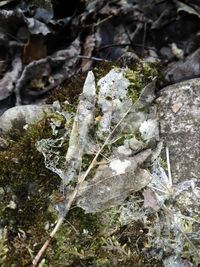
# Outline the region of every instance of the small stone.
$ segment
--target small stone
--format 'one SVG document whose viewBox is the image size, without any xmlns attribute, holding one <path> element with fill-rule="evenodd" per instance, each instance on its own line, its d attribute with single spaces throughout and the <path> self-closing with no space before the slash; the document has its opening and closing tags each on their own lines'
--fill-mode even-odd
<svg viewBox="0 0 200 267">
<path fill-rule="evenodd" d="M 5 193 L 5 192 L 3 188 L 4 187 L 0 187 L 0 201 L 2 201 L 4 197 Z"/>
<path fill-rule="evenodd" d="M 134 152 L 138 151 L 142 149 L 144 145 L 142 141 L 138 140 L 134 137 L 132 138 L 128 141 L 129 146 Z"/>
<path fill-rule="evenodd" d="M 124 146 L 120 146 L 117 148 L 117 152 L 122 155 L 126 156 L 130 156 L 132 153 L 131 149 L 128 148 Z"/>
<path fill-rule="evenodd" d="M 1 117 L 0 118 L 0 128 L 3 132 L 7 132 L 12 129 L 14 122 L 19 121 L 17 122 L 22 122 L 24 125 L 29 124 L 33 124 L 38 122 L 43 119 L 46 115 L 54 111 L 54 108 L 50 105 L 40 105 L 42 106 L 36 105 L 25 105 L 23 106 L 16 106 L 5 111 Z"/>
<path fill-rule="evenodd" d="M 11 209 L 16 209 L 17 205 L 16 204 L 12 199 L 9 204 L 6 206 Z"/>
<path fill-rule="evenodd" d="M 172 110 L 175 114 L 176 113 L 180 110 L 183 105 L 182 103 L 176 103 L 172 106 Z"/>
<path fill-rule="evenodd" d="M 5 139 L 0 137 L 0 151 L 3 150 L 7 149 L 7 148 L 9 145 L 8 141 Z"/>
</svg>

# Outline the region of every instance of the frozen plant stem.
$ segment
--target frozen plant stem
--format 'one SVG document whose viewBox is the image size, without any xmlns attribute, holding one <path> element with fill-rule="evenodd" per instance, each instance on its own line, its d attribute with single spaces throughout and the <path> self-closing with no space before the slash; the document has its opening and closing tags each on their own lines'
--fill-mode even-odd
<svg viewBox="0 0 200 267">
<path fill-rule="evenodd" d="M 103 144 L 96 154 L 85 173 L 81 176 L 79 177 L 78 182 L 74 190 L 70 196 L 68 202 L 66 203 L 64 212 L 63 216 L 60 215 L 56 224 L 50 235 L 49 239 L 46 241 L 33 260 L 32 263 L 31 267 L 37 267 L 39 263 L 44 255 L 51 241 L 60 228 L 64 220 L 76 198 L 77 195 L 82 185 L 82 184 L 92 169 L 96 164 L 98 158 L 107 144 L 108 144 L 110 139 L 115 131 L 127 115 L 133 108 L 133 106 L 131 106 L 124 115 L 115 126 L 108 136 Z M 136 101 L 135 104 L 137 103 Z"/>
<path fill-rule="evenodd" d="M 175 215 L 173 211 L 171 210 L 164 204 L 162 207 L 163 209 L 170 218 L 174 223 L 179 231 L 184 237 L 188 242 L 196 255 L 199 257 L 200 255 L 199 251 L 197 249 L 190 239 L 189 238 L 184 232 L 181 228 L 179 224 L 177 223 L 175 219 Z"/>
<path fill-rule="evenodd" d="M 166 148 L 166 152 L 167 166 L 168 172 L 169 186 L 172 187 L 172 180 L 171 171 L 171 167 L 169 157 L 169 150 L 167 146 Z"/>
</svg>

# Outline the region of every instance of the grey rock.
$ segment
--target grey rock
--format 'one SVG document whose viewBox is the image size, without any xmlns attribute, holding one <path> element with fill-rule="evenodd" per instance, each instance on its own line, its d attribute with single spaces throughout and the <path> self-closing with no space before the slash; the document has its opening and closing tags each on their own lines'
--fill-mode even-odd
<svg viewBox="0 0 200 267">
<path fill-rule="evenodd" d="M 160 134 L 161 138 L 169 148 L 172 173 L 174 181 L 181 181 L 195 178 L 199 178 L 200 168 L 200 79 L 197 78 L 169 86 L 160 91 L 160 96 L 157 100 L 160 120 Z"/>
<path fill-rule="evenodd" d="M 140 150 L 144 147 L 144 143 L 140 140 L 138 140 L 134 137 L 128 140 L 127 141 L 126 143 L 128 146 L 129 147 L 135 152 L 139 151 Z"/>
<path fill-rule="evenodd" d="M 1 137 L 0 138 L 0 151 L 4 150 L 9 146 L 9 142 L 5 139 Z"/>
<path fill-rule="evenodd" d="M 0 201 L 3 201 L 4 195 L 5 197 L 5 192 L 3 188 L 4 187 L 0 187 Z"/>
<path fill-rule="evenodd" d="M 46 114 L 50 113 L 54 111 L 54 108 L 50 105 L 40 105 L 42 106 L 34 105 L 26 105 L 22 106 L 18 106 L 11 108 L 4 112 L 2 116 L 0 118 L 0 130 L 3 132 L 7 132 L 12 129 L 13 125 L 13 123 L 17 121 L 21 122 L 25 125 L 26 124 L 33 124 L 38 122 L 43 119 L 46 115 Z"/>
<path fill-rule="evenodd" d="M 180 257 L 174 256 L 170 256 L 163 260 L 164 267 L 172 267 L 170 266 L 177 267 L 194 267 L 194 265 L 188 261 L 186 260 L 184 260 Z"/>
</svg>

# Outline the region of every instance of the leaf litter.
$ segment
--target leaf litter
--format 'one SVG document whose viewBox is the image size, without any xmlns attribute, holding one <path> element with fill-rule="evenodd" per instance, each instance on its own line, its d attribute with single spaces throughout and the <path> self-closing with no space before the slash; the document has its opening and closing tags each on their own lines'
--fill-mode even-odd
<svg viewBox="0 0 200 267">
<path fill-rule="evenodd" d="M 63 183 L 62 191 L 66 196 L 66 204 L 57 205 L 61 218 L 65 216 L 69 207 L 70 197 L 68 197 L 73 190 L 72 182 L 78 183 L 78 187 L 76 187 L 73 201 L 87 213 L 98 213 L 113 208 L 120 207 L 120 222 L 125 225 L 140 220 L 148 230 L 147 238 L 148 243 L 145 254 L 160 260 L 167 254 L 185 257 L 192 255 L 194 261 L 199 264 L 199 255 L 197 245 L 199 219 L 198 215 L 199 191 L 193 180 L 184 181 L 176 185 L 173 184 L 170 166 L 169 152 L 167 148 L 166 156 L 168 169 L 168 175 L 160 163 L 161 159 L 159 155 L 161 148 L 155 144 L 159 142 L 159 130 L 156 118 L 151 114 L 138 111 L 145 106 L 150 106 L 154 98 L 154 92 L 155 86 L 154 81 L 150 83 L 142 90 L 138 99 L 133 103 L 128 93 L 129 82 L 125 77 L 126 69 L 112 69 L 108 74 L 97 82 L 98 90 L 96 90 L 96 84 L 93 72 L 88 73 L 74 118 L 69 136 L 69 143 L 64 163 L 61 164 L 66 167 L 57 171 L 55 157 L 55 172 L 59 174 Z M 47 161 L 54 162 L 53 154 L 49 154 L 48 147 L 43 147 L 43 139 L 36 144 L 38 148 L 42 153 Z M 135 139 L 142 144 L 138 153 L 130 147 L 130 141 Z M 105 153 L 102 149 L 99 157 L 95 157 L 95 153 L 106 140 L 103 146 L 110 148 Z M 143 190 L 144 201 L 140 195 L 133 196 L 135 192 Z M 85 173 L 81 168 L 84 164 L 90 164 Z M 84 162 L 86 155 L 93 160 L 86 163 Z M 112 139 L 107 141 L 106 137 L 111 134 Z M 124 139 L 119 145 L 116 140 Z M 140 140 L 137 139 L 140 132 Z M 145 168 L 146 164 L 151 166 Z M 190 213 L 188 217 L 188 207 Z"/>
<path fill-rule="evenodd" d="M 98 212 L 120 204 L 121 211 L 120 220 L 126 225 L 129 221 L 142 220 L 149 230 L 148 235 L 149 240 L 147 252 L 157 258 L 171 254 L 176 256 L 167 256 L 163 262 L 164 266 L 187 266 L 188 262 L 180 257 L 190 258 L 191 254 L 198 265 L 199 216 L 198 212 L 199 194 L 198 181 L 188 180 L 176 185 L 172 185 L 172 180 L 161 165 L 155 145 L 159 140 L 158 122 L 156 118 L 150 116 L 141 111 L 146 106 L 150 105 L 154 98 L 155 81 L 148 84 L 140 94 L 137 103 L 132 103 L 126 91 L 114 91 L 110 75 L 97 82 L 91 81 L 92 86 L 96 86 L 96 92 L 94 96 L 89 96 L 83 92 L 76 114 L 70 112 L 56 111 L 65 118 L 66 127 L 64 136 L 55 137 L 59 132 L 59 122 L 54 120 L 52 124 L 55 139 L 41 140 L 37 147 L 44 155 L 47 167 L 59 175 L 63 182 L 62 193 L 66 196 L 73 188 L 73 183 L 80 180 L 84 169 L 88 166 L 88 157 L 90 162 L 106 137 L 123 117 L 123 119 L 114 132 L 105 147 L 105 151 L 100 154 L 94 165 L 94 171 L 90 173 L 77 194 L 76 204 L 81 206 L 88 212 Z M 0 5 L 7 8 L 0 13 L 2 38 L 1 43 L 7 47 L 6 54 L 6 59 L 1 60 L 0 100 L 4 100 L 15 94 L 18 104 L 31 102 L 34 96 L 38 98 L 59 85 L 81 69 L 86 72 L 93 67 L 96 60 L 106 59 L 113 60 L 120 58 L 125 66 L 130 59 L 137 58 L 136 54 L 144 57 L 144 61 L 158 61 L 164 57 L 167 63 L 171 63 L 165 72 L 165 78 L 170 82 L 175 82 L 199 75 L 198 26 L 193 31 L 189 26 L 189 32 L 183 25 L 185 20 L 189 24 L 193 15 L 199 20 L 199 5 L 192 0 L 190 4 L 180 1 L 152 1 L 146 5 L 145 1 L 112 1 L 84 1 L 85 9 L 81 15 L 79 5 L 75 13 L 64 18 L 57 13 L 54 5 L 45 0 L 46 7 L 30 2 L 29 8 L 24 8 L 24 0 L 20 2 L 15 11 L 5 5 L 15 1 L 2 1 Z M 116 76 L 115 82 L 122 88 L 123 81 L 126 89 L 124 75 L 125 70 L 115 70 L 112 77 Z M 185 30 L 185 35 L 181 35 L 171 29 L 171 23 L 176 28 L 182 26 Z M 105 80 L 108 94 L 100 97 L 101 91 Z M 56 48 L 50 45 L 58 39 L 59 44 Z M 153 213 L 155 217 L 149 225 L 149 217 Z M 89 202 L 92 187 L 93 203 Z M 78 23 L 82 26 L 81 32 L 77 31 Z M 12 29 L 12 25 L 16 25 L 16 36 Z M 10 55 L 15 55 L 14 60 L 9 61 Z M 140 193 L 143 188 L 144 204 Z M 68 36 L 61 45 L 63 36 Z M 139 190 L 139 194 L 131 194 Z M 126 17 L 122 24 L 120 20 Z M 90 34 L 85 37 L 85 31 Z M 162 54 L 165 49 L 168 54 Z M 122 78 L 117 83 L 117 77 Z M 146 169 L 149 163 L 152 167 Z M 92 29 L 88 26 L 91 21 Z M 132 16 L 136 19 L 131 22 Z M 179 60 L 174 63 L 175 57 Z M 67 30 L 67 34 L 62 34 Z"/>
<path fill-rule="evenodd" d="M 111 132 L 113 127 L 123 118 L 127 111 L 133 109 L 131 116 L 135 116 L 135 129 L 131 132 L 126 132 L 126 134 L 130 134 L 133 136 L 139 130 L 139 126 L 142 121 L 145 121 L 146 115 L 140 116 L 137 117 L 138 111 L 134 111 L 133 105 L 128 93 L 129 81 L 123 76 L 126 70 L 112 69 L 105 77 L 100 79 L 98 83 L 98 95 L 96 91 L 96 85 L 93 72 L 89 72 L 84 85 L 82 94 L 78 105 L 76 114 L 73 119 L 67 152 L 65 158 L 65 163 L 69 171 L 61 176 L 63 180 L 64 184 L 68 185 L 72 181 L 77 181 L 81 166 L 84 161 L 84 155 L 94 154 L 100 144 L 107 136 Z M 138 154 L 134 157 L 129 157 L 126 159 L 122 152 L 122 163 L 120 160 L 120 154 L 114 156 L 113 154 L 110 159 L 107 154 L 108 164 L 104 164 L 105 172 L 102 173 L 102 164 L 96 171 L 100 173 L 96 176 L 95 180 L 106 176 L 111 177 L 114 173 L 113 164 L 117 159 L 122 164 L 126 161 L 130 170 L 128 170 L 131 174 L 127 176 L 128 181 L 130 178 L 141 164 L 151 155 L 151 149 Z M 42 140 L 37 143 L 38 149 L 43 153 L 46 159 L 52 155 L 46 155 L 48 150 L 46 147 L 47 143 Z M 123 138 L 123 132 L 113 133 L 112 139 Z M 139 98 L 139 100 L 135 105 L 140 107 L 143 105 Z M 126 174 L 126 169 L 118 175 Z M 94 131 L 95 126 L 96 132 L 91 135 L 90 131 Z M 96 123 L 95 115 L 98 119 L 98 123 Z M 96 144 L 92 140 L 99 140 Z M 116 178 L 113 175 L 113 179 L 120 179 L 120 177 Z M 130 186 L 130 191 L 135 189 Z M 101 115 L 96 114 L 100 110 Z M 151 140 L 154 137 L 152 132 Z M 136 186 L 140 189 L 140 184 Z M 128 189 L 129 185 L 124 186 Z M 123 188 L 119 189 L 123 192 Z M 140 183 L 143 183 L 142 178 Z M 126 129 L 125 124 L 123 127 Z M 124 141 L 126 144 L 127 140 Z M 112 189 L 112 184 L 110 186 Z"/>
</svg>

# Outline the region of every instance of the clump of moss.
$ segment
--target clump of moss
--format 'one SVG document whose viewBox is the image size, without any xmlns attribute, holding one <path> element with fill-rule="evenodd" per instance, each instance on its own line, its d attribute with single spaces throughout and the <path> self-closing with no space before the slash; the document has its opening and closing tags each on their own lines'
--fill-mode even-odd
<svg viewBox="0 0 200 267">
<path fill-rule="evenodd" d="M 156 77 L 158 76 L 158 71 L 156 67 L 157 66 L 151 65 L 153 64 L 147 63 L 138 62 L 136 63 L 128 69 L 127 69 L 125 73 L 125 77 L 129 80 L 130 84 L 128 90 L 128 92 L 133 102 L 134 103 L 139 97 L 141 90 L 150 82 Z"/>
<path fill-rule="evenodd" d="M 98 64 L 97 65 L 94 70 L 94 74 L 97 81 L 98 81 L 103 77 L 109 73 L 109 71 L 110 71 L 114 68 L 120 67 L 120 65 L 116 63 L 111 62 L 107 62 L 103 61 Z"/>
<path fill-rule="evenodd" d="M 53 266 L 61 266 L 65 261 L 65 266 L 100 266 L 125 266 L 129 267 L 136 266 L 145 266 L 149 267 L 158 266 L 162 266 L 161 262 L 155 259 L 147 258 L 143 251 L 147 245 L 148 241 L 144 234 L 149 231 L 144 228 L 143 222 L 135 222 L 126 226 L 120 226 L 118 208 L 113 208 L 98 214 L 85 214 L 84 211 L 79 208 L 73 208 L 68 215 L 67 220 L 62 227 L 61 231 L 57 235 L 48 253 L 45 258 L 46 266 L 52 265 Z"/>
<path fill-rule="evenodd" d="M 47 221 L 51 223 L 55 221 L 55 216 L 48 212 L 49 200 L 51 193 L 60 183 L 60 179 L 53 173 L 46 169 L 44 164 L 43 157 L 37 150 L 34 143 L 42 138 L 50 137 L 51 131 L 45 119 L 36 125 L 29 126 L 28 130 L 16 134 L 12 131 L 7 135 L 11 138 L 9 147 L 5 150 L 0 152 L 0 163 L 1 167 L 0 178 L 0 186 L 5 192 L 0 209 L 0 227 L 7 227 L 8 239 L 8 244 L 10 248 L 6 258 L 7 266 L 26 266 L 30 261 L 31 256 L 30 251 L 34 248 L 34 244 L 41 244 L 45 240 L 44 229 L 45 224 Z"/>
<path fill-rule="evenodd" d="M 0 206 L 1 219 L 0 223 L 2 227 L 6 226 L 8 230 L 8 239 L 7 243 L 10 247 L 9 254 L 6 259 L 8 266 L 29 266 L 31 257 L 36 254 L 48 237 L 48 234 L 44 228 L 45 224 L 49 224 L 49 231 L 55 220 L 55 213 L 51 213 L 48 208 L 50 203 L 50 198 L 60 184 L 60 179 L 45 167 L 43 157 L 36 149 L 35 144 L 39 139 L 52 137 L 52 132 L 47 120 L 44 120 L 34 126 L 30 126 L 26 132 L 23 128 L 24 123 L 22 122 L 19 132 L 12 131 L 8 134 L 12 140 L 8 149 L 0 153 L 0 162 L 2 169 L 0 176 L 0 187 L 4 188 L 5 194 L 1 208 Z M 133 266 L 140 262 L 142 266 L 156 266 L 155 264 L 149 265 L 142 259 L 144 255 L 139 252 L 137 246 L 132 244 L 137 244 L 141 250 L 144 246 L 144 239 L 137 240 L 141 237 L 138 233 L 143 230 L 143 226 L 138 224 L 131 227 L 121 227 L 118 219 L 118 215 L 114 208 L 101 214 L 86 214 L 79 208 L 72 208 L 66 221 L 56 236 L 48 253 L 45 257 L 45 262 L 46 266 L 66 266 L 124 266 Z M 85 76 L 76 76 L 73 81 L 63 85 L 49 94 L 48 103 L 52 103 L 56 100 L 60 100 L 63 110 L 66 99 L 74 108 L 77 105 L 79 96 L 82 91 Z M 129 90 L 132 95 L 133 102 L 137 99 L 141 90 L 146 83 L 150 81 L 155 74 L 151 68 L 140 65 L 135 65 L 135 69 L 127 71 L 127 77 L 131 83 Z M 95 75 L 98 80 L 107 74 L 113 67 L 113 63 L 101 63 L 95 71 Z M 87 169 L 93 157 L 94 156 L 86 155 L 83 161 L 83 170 Z M 127 135 L 119 139 L 117 145 L 122 144 Z M 64 127 L 65 122 L 62 117 L 57 119 L 61 119 L 61 127 Z M 12 200 L 17 206 L 13 209 L 10 204 Z M 110 152 L 108 144 L 104 153 Z M 56 121 L 57 117 L 54 116 L 48 118 Z"/>
<path fill-rule="evenodd" d="M 65 101 L 68 101 L 71 105 L 76 106 L 77 106 L 80 94 L 81 94 L 84 82 L 85 82 L 86 74 L 76 74 L 78 75 L 74 76 L 52 91 L 48 94 L 47 101 L 46 99 L 47 104 L 52 104 L 53 102 L 58 100 L 61 104 L 62 106 Z"/>
</svg>

